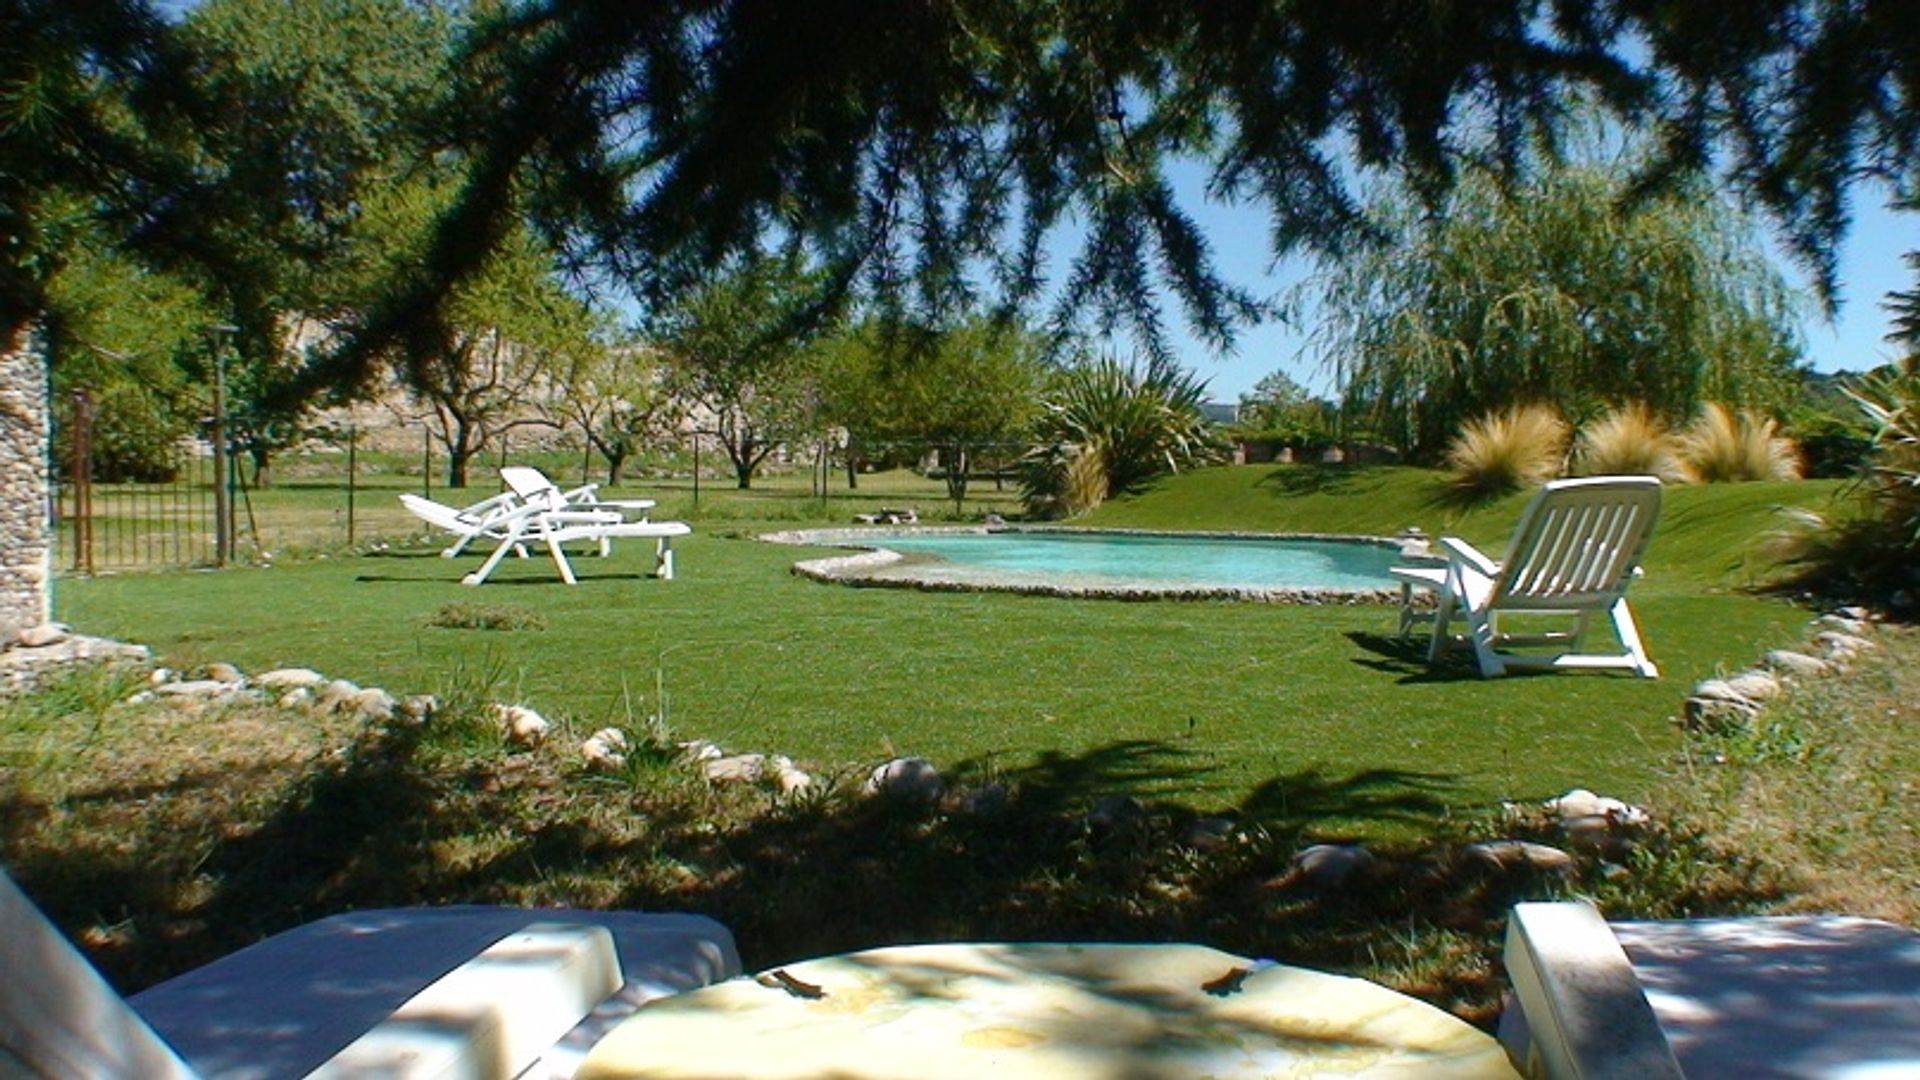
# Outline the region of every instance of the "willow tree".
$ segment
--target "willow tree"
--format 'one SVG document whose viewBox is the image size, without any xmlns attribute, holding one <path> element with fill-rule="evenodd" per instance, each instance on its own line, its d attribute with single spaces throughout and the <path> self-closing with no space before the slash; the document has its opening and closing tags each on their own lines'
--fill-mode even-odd
<svg viewBox="0 0 1920 1080">
<path fill-rule="evenodd" d="M 1641 400 L 1670 422 L 1683 419 L 1704 399 L 1771 408 L 1791 392 L 1797 347 L 1795 300 L 1739 211 L 1699 183 L 1637 203 L 1629 199 L 1630 169 L 1586 163 L 1549 168 L 1514 186 L 1481 172 L 1467 174 L 1433 210 L 1402 191 L 1385 194 L 1372 205 L 1372 220 L 1385 238 L 1331 261 L 1309 285 L 1322 313 L 1317 344 L 1343 385 L 1349 408 L 1369 418 L 1373 429 L 1414 456 L 1432 457 L 1473 417 L 1518 404 L 1546 401 L 1570 418 L 1585 418 L 1612 404 Z"/>
</svg>

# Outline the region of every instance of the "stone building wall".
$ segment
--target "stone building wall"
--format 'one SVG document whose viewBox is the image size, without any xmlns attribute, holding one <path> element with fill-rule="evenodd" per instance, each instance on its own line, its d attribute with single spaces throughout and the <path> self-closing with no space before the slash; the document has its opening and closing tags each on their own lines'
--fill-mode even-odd
<svg viewBox="0 0 1920 1080">
<path fill-rule="evenodd" d="M 8 640 L 20 629 L 46 623 L 51 615 L 51 538 L 47 513 L 50 481 L 48 462 L 49 426 L 46 369 L 37 351 L 31 345 L 19 351 L 0 355 L 0 640 Z"/>
</svg>

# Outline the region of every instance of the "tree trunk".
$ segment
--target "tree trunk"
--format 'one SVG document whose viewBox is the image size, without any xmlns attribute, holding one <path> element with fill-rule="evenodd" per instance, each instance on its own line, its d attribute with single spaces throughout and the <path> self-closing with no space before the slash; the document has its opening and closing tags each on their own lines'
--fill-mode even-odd
<svg viewBox="0 0 1920 1080">
<path fill-rule="evenodd" d="M 253 485 L 256 490 L 263 490 L 271 487 L 271 465 L 272 449 L 262 440 L 257 439 L 250 442 L 246 448 L 253 465 Z"/>
<path fill-rule="evenodd" d="M 945 480 L 949 496 L 952 500 L 958 513 L 967 490 L 969 461 L 964 445 L 955 444 L 944 448 L 943 455 L 946 459 Z"/>
<path fill-rule="evenodd" d="M 626 447 L 622 446 L 610 449 L 604 449 L 603 453 L 607 460 L 607 486 L 612 487 L 617 487 L 622 483 L 624 465 L 629 456 L 630 452 Z"/>
<path fill-rule="evenodd" d="M 749 490 L 751 486 L 751 481 L 755 470 L 753 464 L 737 461 L 735 463 L 736 479 L 736 487 L 740 490 Z"/>
<path fill-rule="evenodd" d="M 449 447 L 447 485 L 453 489 L 463 489 L 468 486 L 469 462 L 474 452 L 463 447 Z"/>
</svg>

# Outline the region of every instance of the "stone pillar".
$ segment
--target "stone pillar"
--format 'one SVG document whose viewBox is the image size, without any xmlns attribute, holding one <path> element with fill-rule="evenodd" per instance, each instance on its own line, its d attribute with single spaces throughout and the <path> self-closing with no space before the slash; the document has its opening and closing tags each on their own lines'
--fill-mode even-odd
<svg viewBox="0 0 1920 1080">
<path fill-rule="evenodd" d="M 20 350 L 0 355 L 0 642 L 10 639 L 19 629 L 43 624 L 51 618 L 51 558 L 48 388 L 46 366 L 30 335 Z"/>
</svg>

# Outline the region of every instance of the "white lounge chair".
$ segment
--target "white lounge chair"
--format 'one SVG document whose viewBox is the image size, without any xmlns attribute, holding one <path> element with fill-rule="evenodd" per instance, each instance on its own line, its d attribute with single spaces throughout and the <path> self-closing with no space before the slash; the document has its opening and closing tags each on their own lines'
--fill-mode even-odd
<svg viewBox="0 0 1920 1080">
<path fill-rule="evenodd" d="M 674 577 L 673 538 L 689 535 L 692 528 L 683 522 L 623 521 L 617 511 L 597 510 L 551 510 L 536 506 L 525 506 L 508 514 L 502 523 L 505 535 L 480 568 L 462 577 L 462 584 L 479 585 L 487 579 L 507 552 L 533 542 L 545 544 L 563 581 L 570 585 L 578 583 L 562 545 L 577 540 L 595 541 L 602 555 L 607 554 L 612 538 L 649 538 L 655 540 L 655 571 L 663 581 Z"/>
<path fill-rule="evenodd" d="M 496 537 L 503 535 L 498 528 L 498 521 L 521 503 L 513 492 L 502 493 L 463 508 L 457 508 L 411 493 L 400 494 L 399 498 L 405 508 L 425 523 L 455 535 L 455 541 L 441 552 L 442 557 L 453 558 L 475 539 L 488 536 Z"/>
<path fill-rule="evenodd" d="M 123 1000 L 0 870 L 0 1076 L 88 1077 L 109 1080 L 293 1077 L 567 1077 L 603 1033 L 645 1002 L 735 976 L 741 969 L 731 933 L 714 920 L 695 915 L 467 907 L 376 910 L 337 915 L 290 930 Z"/>
<path fill-rule="evenodd" d="M 1547 484 L 1524 510 L 1502 559 L 1497 563 L 1464 541 L 1448 536 L 1439 541 L 1447 556 L 1446 566 L 1394 566 L 1391 574 L 1404 585 L 1401 634 L 1422 618 L 1412 613 L 1412 587 L 1436 591 L 1428 659 L 1435 663 L 1455 640 L 1453 619 L 1463 618 L 1482 676 L 1493 677 L 1517 667 L 1626 669 L 1646 678 L 1658 677 L 1623 594 L 1637 573 L 1660 508 L 1660 481 L 1652 476 L 1610 476 L 1557 481 Z M 1525 634 L 1504 633 L 1499 623 L 1508 615 L 1572 617 L 1572 630 Z M 1607 613 L 1622 648 L 1618 653 L 1583 652 L 1584 639 L 1593 615 Z M 1561 645 L 1565 650 L 1552 654 L 1517 654 L 1506 649 L 1529 645 Z"/>
<path fill-rule="evenodd" d="M 503 466 L 500 471 L 501 480 L 523 504 L 544 505 L 553 510 L 609 510 L 619 512 L 624 520 L 646 520 L 647 514 L 656 504 L 654 500 L 644 499 L 621 500 L 599 498 L 597 484 L 589 483 L 573 489 L 563 490 L 537 468 L 526 466 Z"/>
</svg>

